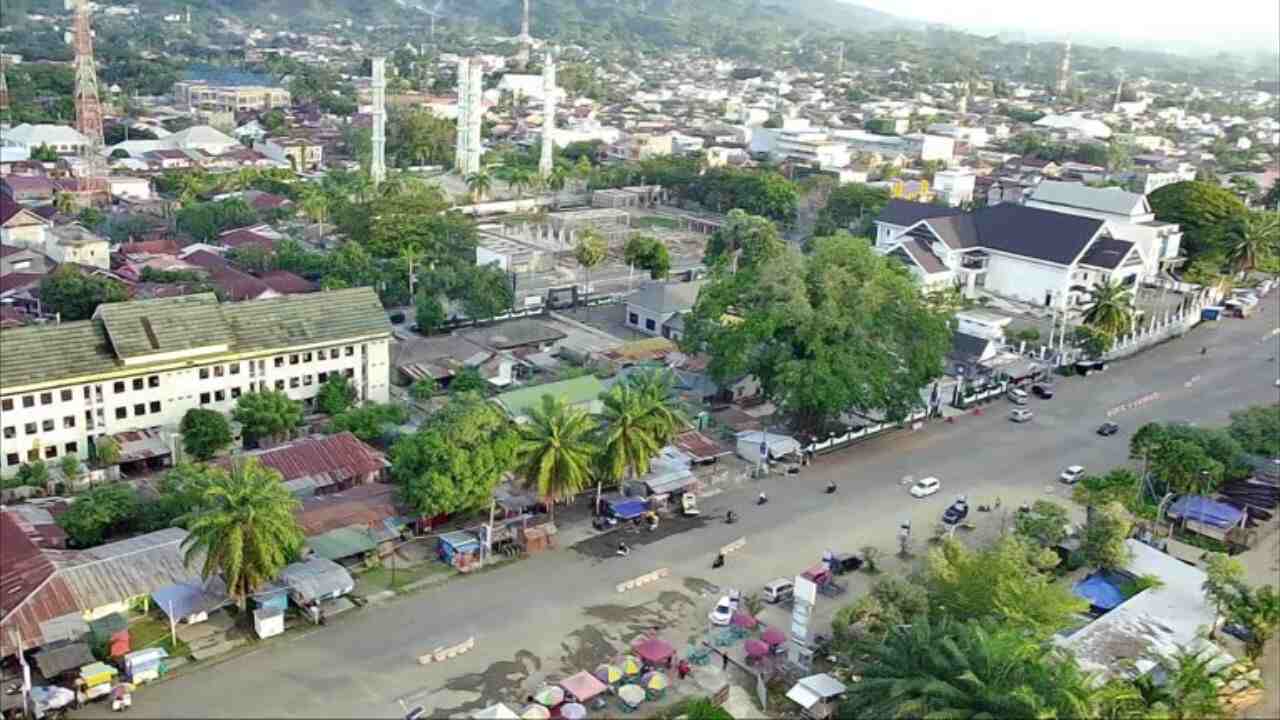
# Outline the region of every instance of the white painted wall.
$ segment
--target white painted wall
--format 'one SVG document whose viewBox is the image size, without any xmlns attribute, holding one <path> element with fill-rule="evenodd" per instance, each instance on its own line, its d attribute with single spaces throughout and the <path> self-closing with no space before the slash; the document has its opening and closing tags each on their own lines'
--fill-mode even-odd
<svg viewBox="0 0 1280 720">
<path fill-rule="evenodd" d="M 1060 308 L 1065 300 L 1065 291 L 1068 285 L 1068 268 L 1002 254 L 990 252 L 985 289 L 994 293 L 1044 307 L 1046 290 L 1056 293 L 1055 302 Z"/>
</svg>

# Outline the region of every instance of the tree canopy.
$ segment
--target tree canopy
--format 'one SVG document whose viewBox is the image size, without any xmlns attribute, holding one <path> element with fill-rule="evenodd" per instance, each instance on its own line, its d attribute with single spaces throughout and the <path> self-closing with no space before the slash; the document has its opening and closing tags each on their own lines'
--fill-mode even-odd
<svg viewBox="0 0 1280 720">
<path fill-rule="evenodd" d="M 233 439 L 230 426 L 225 416 L 217 411 L 199 408 L 191 408 L 184 416 L 180 424 L 184 449 L 198 460 L 208 460 L 229 445 Z"/>
<path fill-rule="evenodd" d="M 241 424 L 243 432 L 247 437 L 256 440 L 268 439 L 277 440 L 286 437 L 301 424 L 303 416 L 301 403 L 291 399 L 281 391 L 264 391 L 243 394 L 238 400 L 232 414 L 233 419 Z"/>
<path fill-rule="evenodd" d="M 128 300 L 128 292 L 124 285 L 113 279 L 84 273 L 70 265 L 62 265 L 40 282 L 40 296 L 45 312 L 60 314 L 63 321 L 72 321 L 89 319 L 100 304 Z"/>
<path fill-rule="evenodd" d="M 1233 193 L 1214 184 L 1197 180 L 1175 183 L 1157 189 L 1147 197 L 1158 220 L 1179 224 L 1183 235 L 1182 246 L 1187 255 L 1192 257 L 1211 252 L 1224 250 L 1228 229 L 1247 213 L 1245 206 Z"/>
</svg>

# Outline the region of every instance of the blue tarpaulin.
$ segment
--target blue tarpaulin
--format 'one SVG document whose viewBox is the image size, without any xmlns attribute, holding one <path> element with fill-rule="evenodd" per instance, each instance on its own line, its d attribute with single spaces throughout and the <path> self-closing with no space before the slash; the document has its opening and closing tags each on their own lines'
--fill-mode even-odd
<svg viewBox="0 0 1280 720">
<path fill-rule="evenodd" d="M 1104 611 L 1113 609 L 1123 603 L 1125 598 L 1120 589 L 1109 579 L 1101 574 L 1094 574 L 1077 583 L 1073 588 L 1074 594 L 1089 601 L 1092 606 Z"/>
<path fill-rule="evenodd" d="M 1180 498 L 1170 505 L 1167 512 L 1170 516 L 1194 521 L 1220 529 L 1225 529 L 1239 525 L 1243 517 L 1243 511 L 1230 505 L 1201 496 L 1188 495 Z"/>
<path fill-rule="evenodd" d="M 640 499 L 621 499 L 619 500 L 610 500 L 608 504 L 611 513 L 620 520 L 630 520 L 641 516 L 648 511 L 648 504 L 646 500 Z"/>
<path fill-rule="evenodd" d="M 164 613 L 175 620 L 182 620 L 192 615 L 204 612 L 210 612 L 229 604 L 230 600 L 225 591 L 225 586 L 220 579 L 213 582 L 203 584 L 197 583 L 176 583 L 151 592 L 151 598 Z"/>
</svg>

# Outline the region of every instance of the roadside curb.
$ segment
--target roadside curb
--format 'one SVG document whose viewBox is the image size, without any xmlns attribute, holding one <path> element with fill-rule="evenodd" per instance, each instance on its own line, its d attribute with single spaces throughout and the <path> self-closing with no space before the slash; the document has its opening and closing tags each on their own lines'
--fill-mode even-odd
<svg viewBox="0 0 1280 720">
<path fill-rule="evenodd" d="M 667 577 L 670 575 L 670 569 L 665 567 L 652 572 L 618 584 L 616 587 L 617 592 L 622 593 L 631 590 Z"/>
<path fill-rule="evenodd" d="M 438 647 L 426 654 L 419 656 L 417 659 L 418 664 L 423 665 L 442 662 L 448 660 L 472 650 L 475 646 L 475 638 L 472 636 L 461 642 L 454 645 Z"/>
</svg>

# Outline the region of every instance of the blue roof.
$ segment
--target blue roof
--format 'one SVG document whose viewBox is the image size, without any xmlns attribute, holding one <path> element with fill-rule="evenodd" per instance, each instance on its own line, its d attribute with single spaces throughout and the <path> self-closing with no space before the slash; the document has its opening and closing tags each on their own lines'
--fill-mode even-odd
<svg viewBox="0 0 1280 720">
<path fill-rule="evenodd" d="M 1111 610 L 1123 603 L 1125 599 L 1124 595 L 1116 585 L 1101 573 L 1092 575 L 1077 583 L 1073 588 L 1074 594 L 1089 601 L 1092 606 L 1105 610 Z"/>
<path fill-rule="evenodd" d="M 1180 498 L 1170 505 L 1167 512 L 1172 516 L 1195 521 L 1220 529 L 1224 529 L 1239 525 L 1243 517 L 1243 511 L 1230 505 L 1201 496 L 1189 495 Z"/>
<path fill-rule="evenodd" d="M 151 592 L 151 598 L 164 613 L 176 620 L 201 612 L 208 612 L 224 606 L 230 603 L 223 582 L 220 579 L 205 583 L 176 583 Z"/>
<path fill-rule="evenodd" d="M 609 500 L 609 506 L 613 514 L 622 519 L 630 519 L 644 514 L 648 509 L 648 504 L 646 500 L 638 499 L 622 499 L 620 500 Z"/>
</svg>

